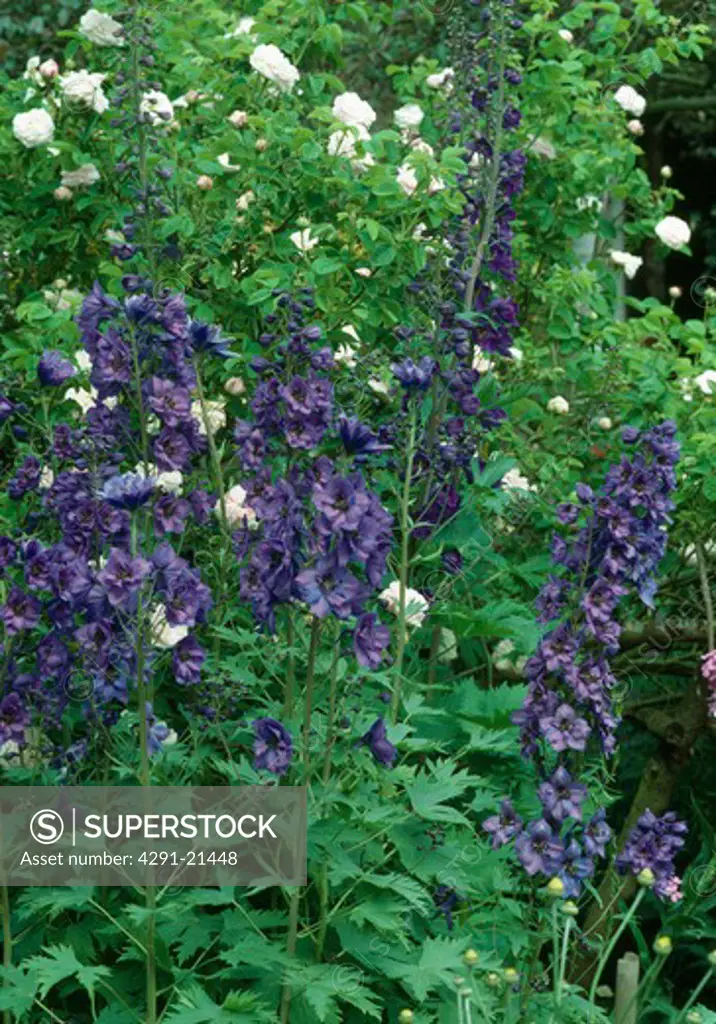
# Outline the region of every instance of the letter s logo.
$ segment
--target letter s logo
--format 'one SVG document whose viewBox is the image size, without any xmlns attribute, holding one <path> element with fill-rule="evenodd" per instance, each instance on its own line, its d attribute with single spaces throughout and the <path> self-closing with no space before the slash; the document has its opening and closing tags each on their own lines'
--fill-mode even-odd
<svg viewBox="0 0 716 1024">
<path fill-rule="evenodd" d="M 37 842 L 43 845 L 50 845 L 56 842 L 62 837 L 64 830 L 64 823 L 62 817 L 57 811 L 47 809 L 36 812 L 31 821 L 30 826 L 30 830 L 33 837 Z"/>
</svg>

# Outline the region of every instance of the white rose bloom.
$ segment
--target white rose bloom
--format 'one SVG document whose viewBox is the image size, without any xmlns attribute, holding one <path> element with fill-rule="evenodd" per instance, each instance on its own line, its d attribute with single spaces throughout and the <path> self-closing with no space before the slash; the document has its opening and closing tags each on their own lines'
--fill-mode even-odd
<svg viewBox="0 0 716 1024">
<path fill-rule="evenodd" d="M 242 378 L 238 377 L 232 377 L 227 380 L 224 385 L 224 390 L 229 394 L 233 396 L 239 396 L 245 394 L 246 390 L 246 385 Z"/>
<path fill-rule="evenodd" d="M 152 611 L 150 626 L 151 640 L 155 646 L 166 649 L 171 649 L 188 636 L 189 628 L 184 625 L 171 626 L 167 620 L 165 605 L 159 605 Z"/>
<path fill-rule="evenodd" d="M 109 15 L 91 8 L 81 18 L 79 24 L 79 33 L 98 46 L 124 46 L 124 41 L 119 34 L 122 29 L 122 25 Z"/>
<path fill-rule="evenodd" d="M 418 137 L 412 139 L 409 143 L 412 149 L 418 152 L 427 154 L 429 156 L 434 157 L 434 150 L 432 146 L 424 140 Z"/>
<path fill-rule="evenodd" d="M 84 415 L 97 404 L 97 391 L 93 386 L 88 389 L 82 388 L 70 388 L 65 391 L 64 399 L 73 401 L 80 406 L 81 411 Z"/>
<path fill-rule="evenodd" d="M 404 164 L 398 168 L 396 177 L 400 187 L 406 195 L 412 195 L 416 190 L 418 186 L 418 181 L 415 170 L 410 165 Z"/>
<path fill-rule="evenodd" d="M 655 233 L 660 240 L 671 249 L 678 249 L 689 243 L 691 236 L 691 232 L 687 223 L 678 217 L 671 216 L 667 216 L 658 223 L 655 228 Z"/>
<path fill-rule="evenodd" d="M 494 367 L 494 362 L 486 357 L 479 348 L 475 348 L 473 357 L 472 368 L 477 372 L 481 374 L 485 374 L 491 371 Z"/>
<path fill-rule="evenodd" d="M 225 407 L 225 402 L 221 400 L 208 400 L 204 403 L 206 411 L 206 418 L 209 429 L 212 435 L 216 434 L 219 430 L 226 426 L 227 418 Z M 197 400 L 192 403 L 191 412 L 199 427 L 199 432 L 202 436 L 206 436 L 206 430 L 201 402 Z"/>
<path fill-rule="evenodd" d="M 372 275 L 372 270 L 367 267 L 364 266 L 356 268 L 355 273 L 360 276 L 364 278 L 370 278 Z"/>
<path fill-rule="evenodd" d="M 100 180 L 100 174 L 96 166 L 92 163 L 88 163 L 72 171 L 65 171 L 61 172 L 61 185 L 68 188 L 74 188 L 86 186 L 90 186 Z"/>
<path fill-rule="evenodd" d="M 33 56 L 27 60 L 25 71 L 23 75 L 23 79 L 32 81 L 35 85 L 42 86 L 44 85 L 44 80 L 40 70 L 41 60 L 40 56 Z"/>
<path fill-rule="evenodd" d="M 419 627 L 422 623 L 429 608 L 429 603 L 419 591 L 406 587 L 405 598 L 405 620 L 407 625 Z M 379 600 L 383 602 L 391 613 L 398 616 L 400 612 L 400 582 L 395 579 L 379 596 Z"/>
<path fill-rule="evenodd" d="M 183 476 L 181 472 L 177 470 L 173 471 L 160 471 L 158 467 L 154 464 L 148 464 L 145 471 L 145 467 L 143 463 L 138 463 L 133 472 L 142 477 L 150 477 L 154 479 L 156 489 L 164 493 L 178 495 L 181 493 L 183 484 Z"/>
<path fill-rule="evenodd" d="M 235 485 L 225 495 L 224 503 L 228 526 L 241 526 L 245 521 L 249 528 L 255 528 L 258 524 L 255 510 L 246 504 L 246 491 L 239 485 Z M 215 509 L 216 515 L 221 515 L 220 503 L 216 504 Z"/>
<path fill-rule="evenodd" d="M 663 165 L 660 170 L 660 176 L 666 180 L 670 179 L 673 175 L 672 168 L 668 165 Z"/>
<path fill-rule="evenodd" d="M 109 102 L 102 89 L 102 85 L 107 76 L 101 73 L 90 73 L 85 69 L 75 72 L 70 72 L 59 77 L 59 81 L 62 97 L 66 103 L 82 105 L 90 107 L 98 114 L 104 113 L 109 108 Z"/>
<path fill-rule="evenodd" d="M 424 118 L 424 112 L 418 104 L 407 104 L 395 111 L 394 120 L 397 126 L 402 129 L 418 128 Z"/>
<path fill-rule="evenodd" d="M 637 137 L 643 136 L 644 132 L 644 127 L 641 121 L 637 119 L 631 119 L 627 124 L 627 128 L 629 132 Z"/>
<path fill-rule="evenodd" d="M 257 19 L 249 16 L 241 18 L 233 31 L 224 34 L 224 39 L 237 38 L 241 36 L 250 34 L 253 27 Z"/>
<path fill-rule="evenodd" d="M 334 354 L 334 359 L 336 363 L 343 365 L 352 370 L 357 364 L 355 357 L 357 353 L 356 350 L 346 343 L 341 343 Z"/>
<path fill-rule="evenodd" d="M 439 89 L 444 88 L 446 92 L 452 91 L 453 85 L 452 80 L 456 74 L 453 68 L 448 67 L 439 72 L 434 73 L 428 76 L 425 81 L 426 86 L 433 89 Z"/>
<path fill-rule="evenodd" d="M 516 467 L 508 471 L 503 477 L 500 485 L 504 490 L 511 491 L 530 491 L 534 492 L 538 489 L 535 485 L 530 484 L 528 480 Z"/>
<path fill-rule="evenodd" d="M 60 186 L 54 190 L 53 195 L 55 199 L 62 202 L 71 200 L 73 196 L 72 190 L 64 186 Z"/>
<path fill-rule="evenodd" d="M 438 177 L 432 177 L 428 186 L 428 195 L 433 195 L 439 191 L 444 190 L 445 184 L 442 178 Z"/>
<path fill-rule="evenodd" d="M 53 470 L 49 466 L 45 466 L 42 470 L 39 483 L 39 488 L 42 490 L 48 490 L 53 484 L 55 479 Z"/>
<path fill-rule="evenodd" d="M 46 81 L 55 78 L 59 73 L 59 65 L 54 59 L 50 58 L 39 65 L 38 70 L 42 79 Z"/>
<path fill-rule="evenodd" d="M 716 384 L 716 371 L 712 370 L 707 370 L 694 378 L 694 383 L 704 395 L 711 395 L 714 393 L 714 389 L 713 385 Z"/>
<path fill-rule="evenodd" d="M 601 430 L 607 431 L 611 429 L 613 425 L 611 418 L 605 416 L 598 419 L 597 424 Z"/>
<path fill-rule="evenodd" d="M 622 267 L 627 278 L 633 279 L 643 263 L 642 258 L 623 251 L 613 250 L 609 252 L 611 260 L 618 266 Z"/>
<path fill-rule="evenodd" d="M 229 115 L 228 120 L 235 128 L 239 129 L 247 126 L 249 118 L 247 111 L 235 110 Z"/>
<path fill-rule="evenodd" d="M 567 29 L 560 29 L 558 33 L 559 37 L 571 45 L 573 43 L 574 39 L 573 33 Z"/>
<path fill-rule="evenodd" d="M 646 107 L 646 99 L 642 96 L 633 88 L 627 85 L 623 85 L 614 93 L 614 98 L 618 105 L 626 112 L 632 114 L 638 118 L 642 116 Z"/>
<path fill-rule="evenodd" d="M 54 121 L 48 112 L 40 107 L 26 112 L 17 114 L 13 119 L 12 125 L 14 137 L 27 148 L 34 148 L 50 143 L 54 136 Z"/>
<path fill-rule="evenodd" d="M 309 251 L 319 244 L 319 239 L 313 237 L 309 228 L 305 228 L 291 234 L 290 239 L 299 250 L 305 253 Z"/>
<path fill-rule="evenodd" d="M 251 203 L 255 202 L 256 197 L 252 190 L 248 190 L 236 199 L 236 206 L 237 210 L 245 212 L 249 207 Z"/>
<path fill-rule="evenodd" d="M 558 415 L 564 415 L 568 413 L 570 408 L 567 400 L 562 396 L 558 395 L 550 399 L 547 404 L 547 410 Z"/>
<path fill-rule="evenodd" d="M 332 108 L 332 113 L 336 119 L 349 126 L 367 129 L 373 124 L 377 116 L 372 107 L 354 92 L 345 92 L 335 98 Z"/>
<path fill-rule="evenodd" d="M 264 77 L 271 81 L 283 92 L 291 92 L 300 77 L 299 71 L 288 59 L 275 44 L 261 44 L 252 53 L 250 59 L 250 66 Z"/>
<path fill-rule="evenodd" d="M 333 156 L 343 156 L 349 158 L 355 157 L 356 153 L 356 144 L 357 140 L 366 141 L 370 139 L 370 135 L 367 129 L 361 125 L 346 125 L 346 129 L 333 132 L 329 138 L 327 146 L 327 152 Z"/>
<path fill-rule="evenodd" d="M 140 113 L 146 116 L 151 124 L 156 125 L 166 124 L 171 121 L 174 116 L 174 108 L 172 102 L 166 94 L 158 90 L 149 90 L 142 95 L 142 99 L 140 105 Z"/>
</svg>

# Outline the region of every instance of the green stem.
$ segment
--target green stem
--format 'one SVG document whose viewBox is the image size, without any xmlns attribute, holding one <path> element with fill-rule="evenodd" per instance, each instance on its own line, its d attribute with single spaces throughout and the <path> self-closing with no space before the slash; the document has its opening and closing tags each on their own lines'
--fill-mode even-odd
<svg viewBox="0 0 716 1024">
<path fill-rule="evenodd" d="M 286 949 L 289 959 L 295 956 L 297 940 L 300 891 L 295 887 L 291 894 L 289 909 L 289 920 Z M 284 982 L 280 1010 L 280 1018 L 281 1024 L 289 1024 L 290 1017 L 291 991 L 289 982 Z"/>
<path fill-rule="evenodd" d="M 0 898 L 2 905 L 3 958 L 3 966 L 6 976 L 12 966 L 13 954 L 12 936 L 8 888 L 3 884 L 0 888 Z M 6 1009 L 3 1013 L 3 1024 L 11 1024 L 12 1018 L 10 1009 Z"/>
<path fill-rule="evenodd" d="M 399 599 L 398 638 L 395 668 L 395 684 L 393 690 L 391 705 L 391 715 L 393 722 L 397 721 L 400 707 L 403 663 L 407 638 L 406 633 L 406 595 L 408 579 L 409 546 L 410 534 L 410 495 L 414 464 L 417 429 L 417 408 L 414 402 L 411 411 L 407 459 L 401 505 L 401 551 L 399 571 Z"/>
<path fill-rule="evenodd" d="M 287 637 L 288 649 L 286 682 L 284 698 L 284 717 L 290 719 L 293 714 L 295 695 L 295 635 L 293 609 L 290 606 L 287 610 Z"/>
<path fill-rule="evenodd" d="M 558 1005 L 561 998 L 561 990 L 559 973 L 560 961 L 560 932 L 559 909 L 559 903 L 558 899 L 554 899 L 552 909 L 552 938 L 553 954 L 552 958 L 553 988 L 555 1003 Z"/>
<path fill-rule="evenodd" d="M 594 1004 L 596 993 L 602 974 L 619 939 L 634 916 L 648 889 L 641 888 L 601 956 L 598 963 L 589 993 L 590 1016 L 589 1021 L 593 1019 Z"/>
<path fill-rule="evenodd" d="M 716 971 L 716 967 L 710 967 L 695 989 L 687 1002 L 681 1010 L 674 1024 L 681 1024 L 689 1010 L 696 1001 Z"/>
<path fill-rule="evenodd" d="M 567 959 L 569 944 L 569 937 L 573 921 L 572 917 L 567 917 L 565 925 L 559 971 L 555 993 L 555 1001 L 557 1006 L 561 1005 L 562 992 L 566 970 Z"/>
<path fill-rule="evenodd" d="M 340 640 L 335 642 L 330 674 L 329 691 L 329 706 L 326 736 L 326 749 L 323 766 L 322 781 L 325 787 L 329 782 L 332 768 L 332 754 L 335 741 L 335 725 L 337 702 L 337 687 L 338 663 L 340 652 Z"/>
<path fill-rule="evenodd" d="M 310 735 L 316 661 L 321 629 L 321 620 L 313 616 L 311 627 L 310 641 L 307 670 L 302 741 L 303 773 L 303 785 L 307 785 L 310 780 Z"/>
</svg>

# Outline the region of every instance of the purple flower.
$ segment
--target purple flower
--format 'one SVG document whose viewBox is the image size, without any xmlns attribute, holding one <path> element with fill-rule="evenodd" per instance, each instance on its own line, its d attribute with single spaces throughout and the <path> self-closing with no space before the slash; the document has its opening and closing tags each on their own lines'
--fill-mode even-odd
<svg viewBox="0 0 716 1024">
<path fill-rule="evenodd" d="M 364 600 L 368 592 L 366 587 L 351 573 L 337 565 L 334 558 L 320 559 L 313 568 L 305 570 L 296 576 L 295 581 L 297 596 L 308 604 L 312 614 L 320 618 L 332 614 L 341 619 L 347 619 L 360 612 Z"/>
<path fill-rule="evenodd" d="M 649 869 L 655 877 L 655 892 L 662 898 L 669 898 L 671 883 L 675 875 L 674 858 L 685 843 L 684 837 L 688 830 L 686 823 L 679 820 L 673 812 L 668 812 L 659 818 L 647 809 L 638 820 L 637 824 L 630 834 L 624 848 L 616 859 L 616 866 L 620 873 L 638 875 L 642 870 Z"/>
<path fill-rule="evenodd" d="M 606 822 L 606 813 L 604 809 L 600 808 L 589 821 L 584 830 L 584 843 L 585 849 L 588 855 L 593 856 L 606 857 L 606 846 L 612 836 L 612 830 Z"/>
<path fill-rule="evenodd" d="M 254 754 L 254 767 L 257 771 L 263 769 L 277 775 L 284 775 L 290 766 L 293 750 L 291 734 L 281 723 L 269 716 L 256 720 L 252 723 L 255 729 Z"/>
<path fill-rule="evenodd" d="M 546 815 L 559 824 L 569 817 L 580 820 L 582 816 L 581 805 L 587 795 L 587 787 L 580 783 L 574 782 L 565 767 L 559 766 L 549 780 L 539 785 L 538 794 Z"/>
<path fill-rule="evenodd" d="M 191 397 L 188 389 L 177 386 L 173 381 L 155 377 L 151 380 L 148 404 L 153 411 L 168 427 L 174 427 L 191 418 Z"/>
<path fill-rule="evenodd" d="M 25 710 L 19 695 L 14 692 L 10 692 L 0 702 L 0 747 L 8 742 L 13 742 L 20 746 L 24 744 L 26 727 L 30 724 L 30 714 Z"/>
<path fill-rule="evenodd" d="M 510 799 L 505 799 L 501 802 L 499 814 L 491 816 L 482 823 L 482 829 L 492 836 L 491 843 L 493 849 L 498 849 L 504 845 L 521 832 L 523 825 L 522 819 L 516 813 Z"/>
<path fill-rule="evenodd" d="M 197 321 L 190 321 L 188 327 L 189 340 L 194 351 L 207 353 L 222 358 L 228 358 L 237 355 L 229 350 L 229 346 L 233 343 L 234 339 L 223 337 L 219 327 L 213 326 Z"/>
<path fill-rule="evenodd" d="M 173 494 L 165 494 L 155 502 L 153 511 L 155 527 L 159 536 L 163 536 L 169 533 L 179 534 L 183 533 L 188 518 L 192 510 L 189 501 Z"/>
<path fill-rule="evenodd" d="M 383 718 L 378 718 L 360 740 L 358 744 L 367 745 L 376 761 L 384 766 L 392 767 L 398 756 L 398 750 L 387 738 L 386 726 Z"/>
<path fill-rule="evenodd" d="M 56 350 L 50 350 L 43 353 L 38 364 L 37 374 L 41 384 L 45 386 L 58 387 L 76 374 L 76 370 L 72 363 Z"/>
<path fill-rule="evenodd" d="M 151 702 L 146 702 L 147 736 L 147 748 L 150 755 L 154 756 L 161 752 L 163 748 L 163 744 L 170 738 L 172 732 L 164 722 L 159 722 L 154 714 Z"/>
<path fill-rule="evenodd" d="M 359 617 L 353 634 L 353 648 L 358 662 L 362 667 L 370 669 L 377 669 L 383 661 L 385 651 L 390 643 L 390 631 L 388 627 L 381 623 L 375 613 L 365 613 Z"/>
<path fill-rule="evenodd" d="M 449 932 L 454 927 L 453 914 L 457 907 L 461 898 L 453 887 L 440 884 L 433 895 L 433 901 L 438 913 L 444 916 L 447 927 Z"/>
<path fill-rule="evenodd" d="M 346 453 L 355 456 L 357 461 L 364 461 L 367 456 L 389 450 L 391 446 L 382 444 L 370 428 L 359 421 L 357 417 L 351 417 L 341 416 L 339 422 L 339 434 Z"/>
<path fill-rule="evenodd" d="M 31 629 L 35 627 L 39 621 L 41 607 L 39 601 L 31 595 L 27 594 L 18 587 L 13 586 L 1 611 L 2 618 L 8 634 L 12 636 L 24 630 Z"/>
<path fill-rule="evenodd" d="M 528 875 L 532 876 L 540 873 L 551 877 L 559 864 L 564 849 L 562 841 L 547 821 L 541 819 L 529 824 L 526 829 L 519 834 L 515 841 L 515 849 L 519 859 Z"/>
<path fill-rule="evenodd" d="M 205 652 L 193 636 L 189 635 L 177 644 L 173 651 L 172 664 L 175 680 L 182 685 L 200 683 L 202 667 L 206 657 Z"/>
<path fill-rule="evenodd" d="M 11 499 L 18 500 L 26 493 L 32 490 L 36 490 L 40 484 L 42 468 L 38 459 L 33 456 L 28 456 L 23 462 L 9 483 L 8 488 L 8 493 Z"/>
<path fill-rule="evenodd" d="M 585 719 L 578 717 L 576 712 L 569 704 L 560 704 L 553 715 L 544 717 L 540 721 L 540 727 L 545 739 L 555 751 L 559 752 L 569 749 L 583 751 L 586 747 L 586 741 L 592 730 Z"/>
<path fill-rule="evenodd" d="M 407 358 L 400 363 L 393 364 L 392 369 L 394 376 L 406 390 L 417 390 L 424 391 L 428 389 L 438 368 L 437 362 L 429 356 L 425 356 L 416 364 L 411 358 Z"/>
<path fill-rule="evenodd" d="M 357 473 L 345 478 L 334 476 L 325 485 L 319 483 L 314 487 L 313 500 L 316 507 L 323 515 L 331 531 L 341 530 L 354 531 L 358 529 L 370 507 L 370 498 L 365 490 L 362 478 Z"/>
<path fill-rule="evenodd" d="M 140 556 L 133 556 L 120 549 L 112 548 L 105 567 L 98 574 L 98 579 L 104 588 L 111 607 L 126 609 L 151 571 L 151 564 L 145 559 Z"/>
<path fill-rule="evenodd" d="M 564 884 L 564 897 L 568 899 L 577 899 L 581 893 L 583 880 L 592 876 L 594 872 L 594 863 L 589 856 L 585 856 L 580 846 L 576 840 L 572 839 L 567 844 L 562 853 L 556 866 L 556 874 Z"/>
<path fill-rule="evenodd" d="M 146 477 L 138 473 L 127 473 L 122 475 L 117 475 L 108 480 L 100 492 L 100 497 L 115 508 L 132 511 L 144 505 L 150 498 L 155 486 L 155 477 Z"/>
</svg>

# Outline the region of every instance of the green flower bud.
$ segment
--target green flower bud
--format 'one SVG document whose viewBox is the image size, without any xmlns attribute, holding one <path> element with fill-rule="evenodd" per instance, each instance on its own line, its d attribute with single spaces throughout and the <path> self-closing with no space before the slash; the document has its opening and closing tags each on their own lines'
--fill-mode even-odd
<svg viewBox="0 0 716 1024">
<path fill-rule="evenodd" d="M 652 888 L 655 883 L 655 877 L 653 872 L 649 868 L 645 868 L 637 875 L 637 881 L 640 886 L 647 888 Z"/>
<path fill-rule="evenodd" d="M 463 961 L 465 965 L 469 967 L 473 966 L 477 963 L 479 959 L 479 955 L 477 951 L 471 948 L 463 954 Z"/>
<path fill-rule="evenodd" d="M 489 987 L 496 988 L 500 986 L 501 982 L 500 976 L 494 972 L 489 972 L 485 979 L 486 983 Z"/>
<path fill-rule="evenodd" d="M 407 1008 L 401 1010 L 398 1016 L 399 1024 L 412 1024 L 414 1017 L 413 1011 Z"/>
<path fill-rule="evenodd" d="M 664 956 L 668 956 L 672 950 L 672 939 L 667 935 L 660 935 L 654 940 L 653 947 L 654 951 L 657 955 Z"/>
<path fill-rule="evenodd" d="M 566 915 L 570 917 L 577 917 L 579 912 L 577 904 L 572 901 L 566 901 L 562 907 L 562 912 Z"/>
<path fill-rule="evenodd" d="M 547 891 L 549 895 L 556 898 L 561 897 L 564 893 L 564 885 L 560 878 L 555 876 L 549 882 L 546 887 Z"/>
</svg>

